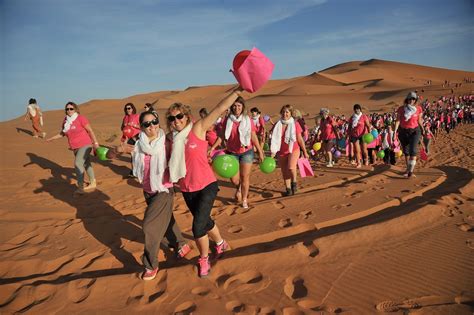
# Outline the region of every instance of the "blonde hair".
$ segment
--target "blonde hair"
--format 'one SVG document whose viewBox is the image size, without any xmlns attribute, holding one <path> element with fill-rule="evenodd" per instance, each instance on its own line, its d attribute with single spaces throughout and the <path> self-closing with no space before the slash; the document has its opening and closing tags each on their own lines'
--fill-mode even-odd
<svg viewBox="0 0 474 315">
<path fill-rule="evenodd" d="M 172 130 L 171 126 L 171 122 L 167 119 L 171 114 L 172 111 L 179 111 L 185 115 L 188 119 L 187 124 L 189 124 L 192 120 L 191 107 L 187 105 L 177 102 L 178 103 L 173 103 L 168 109 L 166 112 L 165 117 L 166 115 L 166 121 L 168 130 Z"/>
</svg>

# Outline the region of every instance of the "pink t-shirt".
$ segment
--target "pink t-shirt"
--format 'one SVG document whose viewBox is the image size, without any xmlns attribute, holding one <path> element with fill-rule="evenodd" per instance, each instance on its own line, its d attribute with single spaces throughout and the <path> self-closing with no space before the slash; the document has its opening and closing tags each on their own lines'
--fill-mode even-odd
<svg viewBox="0 0 474 315">
<path fill-rule="evenodd" d="M 282 130 L 281 145 L 279 153 L 280 156 L 285 156 L 289 154 L 290 153 L 289 148 L 289 144 L 288 144 L 284 141 L 286 129 L 287 128 L 284 124 Z M 295 121 L 296 135 L 301 134 L 302 130 L 302 128 L 299 123 Z M 293 144 L 293 152 L 301 150 L 300 149 L 300 147 L 297 141 Z"/>
<path fill-rule="evenodd" d="M 334 121 L 333 121 L 332 117 L 328 116 L 326 119 L 322 120 L 321 121 L 320 125 L 321 135 L 321 139 L 324 140 L 331 140 L 336 138 L 336 135 L 334 131 L 333 125 Z"/>
<path fill-rule="evenodd" d="M 246 148 L 241 145 L 239 132 L 238 129 L 240 122 L 233 122 L 231 133 L 229 138 L 227 141 L 227 151 L 238 154 L 244 153 L 253 148 L 253 146 L 252 141 Z M 251 130 L 252 132 L 256 132 L 256 128 L 251 118 L 250 117 Z M 227 119 L 229 119 L 230 118 L 226 118 L 223 124 L 224 128 L 224 134 L 225 132 L 225 127 L 227 124 Z"/>
<path fill-rule="evenodd" d="M 264 134 L 264 130 L 265 122 L 263 118 L 263 117 L 260 116 L 258 120 L 259 126 L 255 125 L 256 134 L 258 135 L 262 135 Z"/>
<path fill-rule="evenodd" d="M 129 115 L 125 115 L 123 119 L 123 126 L 125 126 L 128 124 L 132 124 L 138 126 L 139 126 L 139 114 L 133 114 Z M 139 127 L 129 126 L 132 128 L 133 132 L 131 138 L 135 136 L 140 133 L 140 129 Z M 125 137 L 123 134 L 122 136 L 122 141 L 126 140 L 125 139 Z"/>
<path fill-rule="evenodd" d="M 366 123 L 368 121 L 368 117 L 364 114 L 363 113 L 358 122 L 358 123 L 355 128 L 353 126 L 352 128 L 353 117 L 352 115 L 349 122 L 349 126 L 351 126 L 350 136 L 357 138 L 361 137 L 361 136 L 367 132 Z"/>
<path fill-rule="evenodd" d="M 182 192 L 193 192 L 201 190 L 217 180 L 211 167 L 208 162 L 207 153 L 208 144 L 206 140 L 202 140 L 197 137 L 191 129 L 185 147 L 186 176 L 179 181 L 179 185 Z"/>
<path fill-rule="evenodd" d="M 152 190 L 150 180 L 150 164 L 151 156 L 146 154 L 145 153 L 144 162 L 144 172 L 143 183 L 142 183 L 144 191 L 151 194 L 155 193 L 156 192 Z M 168 168 L 166 168 L 165 173 L 163 177 L 163 184 L 166 188 L 170 188 L 174 186 L 173 185 L 169 180 L 169 173 Z"/>
<path fill-rule="evenodd" d="M 419 117 L 422 113 L 422 109 L 420 106 L 416 106 L 417 110 L 416 111 L 410 118 L 407 122 L 405 119 L 404 114 L 404 106 L 400 106 L 397 111 L 399 122 L 400 120 L 400 127 L 404 129 L 413 129 L 418 127 L 418 119 Z"/>
<path fill-rule="evenodd" d="M 89 122 L 86 117 L 79 114 L 77 118 L 73 122 L 69 130 L 64 134 L 68 139 L 69 147 L 74 150 L 86 146 L 91 146 L 92 142 L 89 135 L 87 131 L 84 127 L 89 124 Z M 65 117 L 63 124 L 63 129 L 66 121 Z"/>
</svg>

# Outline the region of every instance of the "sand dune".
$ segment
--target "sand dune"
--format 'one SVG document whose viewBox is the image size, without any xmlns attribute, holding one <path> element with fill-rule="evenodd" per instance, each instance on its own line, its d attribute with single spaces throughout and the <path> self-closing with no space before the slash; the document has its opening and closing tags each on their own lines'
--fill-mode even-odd
<svg viewBox="0 0 474 315">
<path fill-rule="evenodd" d="M 145 205 L 141 189 L 135 180 L 126 178 L 131 166 L 127 157 L 112 161 L 93 160 L 99 189 L 82 197 L 74 197 L 75 181 L 72 158 L 65 140 L 49 143 L 31 137 L 29 125 L 19 118 L 0 124 L 3 151 L 0 168 L 0 310 L 2 314 L 21 312 L 36 314 L 63 313 L 92 313 L 225 314 L 386 314 L 472 314 L 474 305 L 474 186 L 472 182 L 474 125 L 465 125 L 437 138 L 428 161 L 421 164 L 415 179 L 402 179 L 402 164 L 355 169 L 343 157 L 334 169 L 324 168 L 321 161 L 313 162 L 315 176 L 301 179 L 299 194 L 282 198 L 283 186 L 280 173 L 263 174 L 253 165 L 248 210 L 233 203 L 233 187 L 228 180 L 219 179 L 220 190 L 212 214 L 232 248 L 220 261 L 214 262 L 210 278 L 198 279 L 194 266 L 199 252 L 195 249 L 182 261 L 177 261 L 168 250 L 160 251 L 160 270 L 156 279 L 145 283 L 138 276 L 142 269 L 139 263 L 143 248 L 142 222 Z M 349 62 L 303 77 L 272 81 L 254 95 L 246 95 L 250 106 L 257 106 L 275 118 L 281 104 L 293 103 L 305 113 L 313 115 L 324 105 L 334 112 L 348 113 L 354 103 L 359 102 L 370 111 L 390 109 L 402 100 L 408 90 L 417 88 L 426 99 L 449 94 L 452 87 L 441 87 L 444 81 L 461 82 L 464 76 L 473 76 L 472 72 L 455 71 L 377 60 Z M 82 112 L 89 118 L 102 145 L 111 146 L 118 144 L 123 105 L 130 100 L 140 109 L 145 102 L 155 102 L 161 114 L 170 103 L 178 101 L 191 104 L 194 110 L 214 105 L 232 85 L 218 85 L 135 95 L 125 99 L 94 100 L 81 105 Z M 187 239 L 192 240 L 191 215 L 179 193 L 175 201 L 174 214 Z M 64 111 L 45 112 L 46 131 L 50 134 L 58 131 Z M 472 84 L 464 84 L 454 91 L 459 94 L 472 92 Z M 432 86 L 423 85 L 426 79 L 434 80 Z"/>
</svg>

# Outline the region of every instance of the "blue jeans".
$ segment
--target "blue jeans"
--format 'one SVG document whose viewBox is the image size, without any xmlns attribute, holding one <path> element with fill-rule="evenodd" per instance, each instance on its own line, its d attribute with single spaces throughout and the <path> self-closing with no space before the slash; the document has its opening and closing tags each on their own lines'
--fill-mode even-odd
<svg viewBox="0 0 474 315">
<path fill-rule="evenodd" d="M 239 162 L 240 165 L 240 163 L 245 164 L 252 164 L 254 159 L 254 153 L 253 148 L 243 153 L 239 153 L 241 154 L 226 151 L 226 154 L 232 155 L 236 157 Z"/>
</svg>

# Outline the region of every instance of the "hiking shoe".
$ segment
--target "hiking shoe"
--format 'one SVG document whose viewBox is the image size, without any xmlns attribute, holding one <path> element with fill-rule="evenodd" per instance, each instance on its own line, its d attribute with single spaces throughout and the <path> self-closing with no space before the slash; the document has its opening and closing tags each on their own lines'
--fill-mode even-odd
<svg viewBox="0 0 474 315">
<path fill-rule="evenodd" d="M 211 265 L 210 266 L 209 256 L 205 257 L 200 257 L 198 260 L 198 269 L 199 267 L 198 273 L 199 277 L 206 277 L 209 275 L 210 271 Z"/>
<path fill-rule="evenodd" d="M 284 196 L 289 196 L 293 195 L 293 192 L 291 188 L 286 188 L 286 193 L 285 191 Z"/>
<path fill-rule="evenodd" d="M 230 247 L 228 243 L 224 240 L 223 240 L 222 244 L 218 245 L 216 243 L 215 250 L 215 259 L 217 259 L 221 257 L 225 251 L 231 250 L 230 249 Z"/>
<path fill-rule="evenodd" d="M 88 190 L 92 190 L 96 188 L 97 186 L 96 180 L 92 180 L 94 181 L 91 181 L 91 183 L 85 187 L 84 188 L 83 190 L 85 191 Z"/>
<path fill-rule="evenodd" d="M 158 268 L 152 269 L 145 268 L 145 270 L 142 275 L 142 279 L 146 281 L 153 280 L 156 276 L 158 272 Z"/>
<path fill-rule="evenodd" d="M 183 258 L 191 251 L 191 247 L 187 244 L 185 244 L 179 248 L 176 255 L 177 255 L 178 260 L 179 259 Z"/>
<path fill-rule="evenodd" d="M 297 184 L 296 182 L 292 182 L 291 185 L 291 190 L 293 195 L 296 194 L 297 190 Z"/>
</svg>

